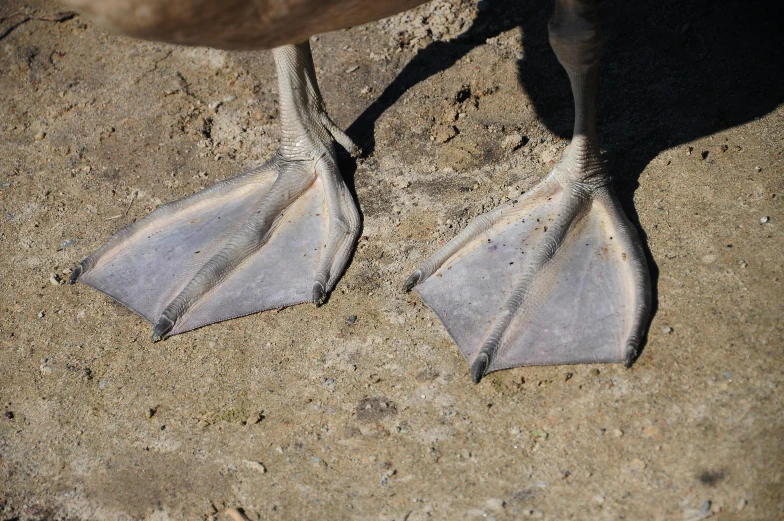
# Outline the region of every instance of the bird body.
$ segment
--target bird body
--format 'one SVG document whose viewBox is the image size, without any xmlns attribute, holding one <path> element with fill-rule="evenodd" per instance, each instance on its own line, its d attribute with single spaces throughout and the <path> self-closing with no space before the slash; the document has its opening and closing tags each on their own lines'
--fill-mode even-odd
<svg viewBox="0 0 784 521">
<path fill-rule="evenodd" d="M 268 49 L 307 40 L 312 35 L 359 25 L 390 16 L 422 4 L 426 0 L 399 0 L 393 1 L 359 0 L 180 0 L 175 2 L 164 0 L 65 0 L 68 4 L 106 30 L 142 39 L 160 41 L 183 45 L 204 46 L 230 50 Z"/>
</svg>

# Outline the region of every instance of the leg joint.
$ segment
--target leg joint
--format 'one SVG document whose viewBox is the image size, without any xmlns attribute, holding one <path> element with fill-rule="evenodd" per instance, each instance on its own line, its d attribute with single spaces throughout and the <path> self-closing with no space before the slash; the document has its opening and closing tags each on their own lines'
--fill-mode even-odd
<svg viewBox="0 0 784 521">
<path fill-rule="evenodd" d="M 563 67 L 588 67 L 598 63 L 604 44 L 604 37 L 598 22 L 598 14 L 595 0 L 556 0 L 554 12 L 548 24 L 549 41 Z"/>
</svg>

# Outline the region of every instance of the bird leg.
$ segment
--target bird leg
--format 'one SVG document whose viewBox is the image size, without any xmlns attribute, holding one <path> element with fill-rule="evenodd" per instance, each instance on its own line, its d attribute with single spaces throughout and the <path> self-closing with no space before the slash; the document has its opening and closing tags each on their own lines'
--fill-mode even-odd
<svg viewBox="0 0 784 521">
<path fill-rule="evenodd" d="M 81 281 L 104 292 L 154 323 L 153 341 L 214 322 L 267 309 L 305 302 L 322 302 L 344 270 L 361 228 L 359 213 L 338 168 L 333 141 L 337 142 L 354 155 L 359 150 L 328 116 L 317 83 L 309 42 L 279 47 L 273 50 L 280 94 L 281 144 L 275 156 L 262 166 L 179 201 L 169 203 L 116 233 L 104 246 L 81 262 L 74 270 L 70 282 Z"/>
<path fill-rule="evenodd" d="M 623 361 L 629 366 L 637 356 L 650 314 L 650 281 L 638 235 L 622 211 L 613 192 L 596 137 L 595 109 L 598 63 L 605 40 L 599 28 L 595 0 L 555 0 L 555 10 L 548 27 L 550 43 L 570 79 L 574 99 L 575 117 L 573 138 L 558 164 L 538 186 L 510 203 L 473 220 L 466 229 L 416 269 L 403 286 L 406 291 L 419 284 L 417 291 L 444 323 L 471 366 L 471 375 L 476 384 L 490 371 L 521 365 Z"/>
</svg>

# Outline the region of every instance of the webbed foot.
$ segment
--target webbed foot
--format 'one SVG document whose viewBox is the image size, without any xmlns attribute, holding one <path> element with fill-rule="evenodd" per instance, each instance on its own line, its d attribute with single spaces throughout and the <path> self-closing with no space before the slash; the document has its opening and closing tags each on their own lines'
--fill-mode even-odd
<svg viewBox="0 0 784 521">
<path fill-rule="evenodd" d="M 424 263 L 408 279 L 403 288 L 416 290 L 441 320 L 471 366 L 471 377 L 476 384 L 488 372 L 523 365 L 623 362 L 630 366 L 638 354 L 650 315 L 651 290 L 647 266 L 637 233 L 621 210 L 600 157 L 595 128 L 595 101 L 598 63 L 604 39 L 598 26 L 596 0 L 557 0 L 549 26 L 550 43 L 569 76 L 575 103 L 574 137 L 557 167 L 533 190 L 510 203 L 475 219 L 466 229 Z"/>
<path fill-rule="evenodd" d="M 154 324 L 153 341 L 215 322 L 265 310 L 307 302 L 321 303 L 343 273 L 360 230 L 359 212 L 337 166 L 333 141 L 338 141 L 351 152 L 358 151 L 351 141 L 327 116 L 316 82 L 308 43 L 275 49 L 281 97 L 282 140 L 279 152 L 267 164 L 181 200 L 163 205 L 144 218 L 118 231 L 102 248 L 82 261 L 73 272 L 70 283 L 83 282 L 111 296 Z"/>
<path fill-rule="evenodd" d="M 405 284 L 406 289 L 413 287 L 443 323 L 470 365 L 472 380 L 478 383 L 486 373 L 506 368 L 527 365 L 621 362 L 630 364 L 636 356 L 648 321 L 650 292 L 646 262 L 636 232 L 624 215 L 611 189 L 606 185 L 592 187 L 573 182 L 560 184 L 557 169 L 528 193 L 505 205 L 476 219 L 461 233 L 418 267 Z"/>
</svg>

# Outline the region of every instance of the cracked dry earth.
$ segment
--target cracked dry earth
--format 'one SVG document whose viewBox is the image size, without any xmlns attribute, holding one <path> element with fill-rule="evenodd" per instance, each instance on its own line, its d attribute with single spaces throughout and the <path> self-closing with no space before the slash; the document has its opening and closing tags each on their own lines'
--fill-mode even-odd
<svg viewBox="0 0 784 521">
<path fill-rule="evenodd" d="M 644 238 L 656 293 L 656 311 L 642 356 L 630 370 L 618 365 L 519 368 L 492 374 L 474 387 L 466 364 L 432 312 L 399 288 L 415 265 L 478 214 L 533 186 L 556 162 L 569 137 L 573 109 L 568 84 L 546 41 L 550 2 L 438 1 L 378 23 L 319 36 L 312 42 L 322 88 L 331 114 L 367 152 L 358 162 L 344 154 L 341 165 L 356 191 L 364 220 L 362 237 L 347 272 L 324 307 L 303 305 L 213 325 L 152 345 L 149 324 L 89 287 L 64 285 L 68 270 L 120 228 L 157 207 L 259 163 L 275 151 L 278 134 L 274 67 L 269 53 L 232 53 L 141 42 L 109 35 L 54 3 L 10 0 L 0 5 L 0 409 L 0 520 L 229 519 L 225 508 L 241 507 L 249 519 L 538 519 L 784 520 L 784 486 L 782 198 L 784 120 L 781 39 L 774 2 L 663 1 L 651 7 L 611 0 L 602 6 L 608 41 L 602 64 L 598 108 L 601 143 L 624 206 Z"/>
</svg>

